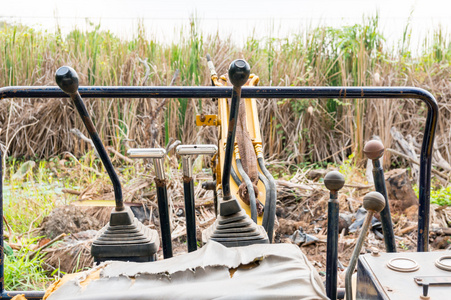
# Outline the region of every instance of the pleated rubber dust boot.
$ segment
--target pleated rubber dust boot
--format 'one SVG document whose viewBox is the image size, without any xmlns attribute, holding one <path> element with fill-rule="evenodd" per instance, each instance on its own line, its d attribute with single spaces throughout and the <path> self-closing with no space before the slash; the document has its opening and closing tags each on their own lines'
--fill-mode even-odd
<svg viewBox="0 0 451 300">
<path fill-rule="evenodd" d="M 241 207 L 236 199 L 232 198 L 231 200 L 221 201 L 219 208 L 220 213 L 214 224 L 213 223 L 210 227 L 203 231 L 202 238 L 204 244 L 208 242 L 208 240 L 213 240 L 227 247 L 235 247 L 246 246 L 254 244 L 267 244 L 269 241 L 267 234 L 263 227 L 254 223 Z"/>
<path fill-rule="evenodd" d="M 98 263 L 108 260 L 130 261 L 139 262 L 146 262 L 156 260 L 156 253 L 159 248 L 159 237 L 157 231 L 146 227 L 134 217 L 133 213 L 129 207 L 125 207 L 122 211 L 113 210 L 110 217 L 110 222 L 103 228 L 99 232 L 91 247 L 91 254 L 94 258 L 95 262 Z"/>
</svg>

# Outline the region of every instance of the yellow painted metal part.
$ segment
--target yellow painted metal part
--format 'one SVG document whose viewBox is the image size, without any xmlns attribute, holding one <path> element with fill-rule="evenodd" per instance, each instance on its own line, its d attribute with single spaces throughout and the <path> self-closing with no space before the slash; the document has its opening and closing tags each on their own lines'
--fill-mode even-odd
<svg viewBox="0 0 451 300">
<path fill-rule="evenodd" d="M 220 123 L 217 115 L 196 115 L 196 125 L 199 126 L 218 126 Z"/>
<path fill-rule="evenodd" d="M 115 200 L 80 200 L 78 201 L 74 201 L 71 203 L 72 205 L 81 206 L 97 206 L 114 207 L 115 205 Z"/>
<path fill-rule="evenodd" d="M 113 207 L 117 206 L 115 200 L 79 200 L 71 202 L 71 205 L 80 206 L 94 206 L 109 207 Z M 136 202 L 124 202 L 125 207 L 126 206 L 142 206 L 142 203 Z"/>
<path fill-rule="evenodd" d="M 218 117 L 220 121 L 218 125 L 219 133 L 219 152 L 217 168 L 217 189 L 221 187 L 221 177 L 224 168 L 223 164 L 227 137 L 229 113 L 229 108 L 228 99 L 224 98 L 220 98 L 218 101 Z M 261 149 L 262 140 L 261 139 L 260 125 L 258 117 L 258 113 L 256 99 L 249 98 L 244 99 L 246 107 L 246 114 L 247 128 L 254 145 Z M 241 200 L 238 194 L 238 186 L 232 178 L 230 178 L 230 186 L 232 195 L 236 197 L 242 207 L 250 217 L 251 214 L 250 207 Z M 266 201 L 266 190 L 264 185 L 260 180 L 257 185 L 259 192 L 258 199 L 264 206 Z M 245 86 L 255 86 L 258 82 L 258 77 L 252 74 L 251 74 L 250 79 Z M 235 157 L 237 153 L 235 149 L 232 162 L 232 166 L 240 179 L 242 179 L 237 169 Z M 257 222 L 260 226 L 262 223 L 262 216 L 257 217 Z M 221 75 L 221 78 L 224 82 L 224 79 Z M 260 172 L 261 172 L 260 168 L 258 167 Z"/>
</svg>

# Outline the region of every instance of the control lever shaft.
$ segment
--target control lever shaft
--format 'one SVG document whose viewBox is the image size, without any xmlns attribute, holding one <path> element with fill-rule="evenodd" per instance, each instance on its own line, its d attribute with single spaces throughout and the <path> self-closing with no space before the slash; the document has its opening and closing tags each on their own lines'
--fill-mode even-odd
<svg viewBox="0 0 451 300">
<path fill-rule="evenodd" d="M 324 181 L 326 188 L 330 190 L 330 199 L 328 203 L 327 235 L 327 250 L 326 273 L 326 292 L 328 297 L 333 300 L 337 299 L 337 272 L 338 250 L 338 234 L 339 212 L 338 191 L 344 186 L 345 180 L 343 175 L 336 171 L 331 171 L 325 176 Z"/>
<path fill-rule="evenodd" d="M 154 180 L 156 185 L 159 219 L 160 221 L 160 228 L 162 240 L 163 254 L 165 259 L 170 258 L 173 256 L 170 220 L 166 181 L 163 164 L 166 153 L 165 149 L 159 148 L 141 148 L 139 149 L 129 149 L 127 152 L 128 156 L 134 159 L 144 158 L 153 160 L 155 171 L 155 176 Z"/>
<path fill-rule="evenodd" d="M 79 83 L 78 75 L 75 70 L 67 66 L 63 66 L 58 69 L 55 76 L 56 82 L 61 89 L 67 94 L 68 94 L 76 107 L 79 114 L 90 136 L 100 158 L 112 182 L 114 190 L 116 209 L 116 211 L 120 211 L 124 210 L 122 191 L 120 182 L 112 164 L 95 128 L 95 127 L 89 115 L 85 105 L 78 91 Z"/>
<path fill-rule="evenodd" d="M 245 60 L 237 59 L 231 63 L 228 73 L 230 82 L 233 84 L 233 88 L 229 116 L 228 129 L 224 162 L 224 166 L 222 179 L 223 195 L 224 202 L 232 199 L 230 188 L 230 179 L 233 155 L 237 123 L 238 119 L 239 105 L 241 97 L 241 88 L 248 80 L 250 73 L 250 66 Z"/>
<path fill-rule="evenodd" d="M 352 289 L 352 275 L 354 271 L 357 261 L 359 255 L 363 245 L 365 238 L 373 217 L 375 213 L 379 213 L 384 209 L 385 205 L 385 198 L 381 193 L 377 192 L 371 192 L 364 196 L 363 203 L 363 207 L 367 210 L 367 214 L 363 223 L 360 234 L 357 241 L 356 246 L 351 257 L 346 273 L 345 281 L 346 297 L 347 300 L 353 300 Z"/>
<path fill-rule="evenodd" d="M 217 151 L 217 145 L 181 145 L 176 148 L 176 153 L 182 157 L 183 178 L 186 222 L 187 234 L 187 239 L 188 253 L 197 250 L 196 222 L 195 213 L 194 183 L 192 169 L 192 155 L 214 155 Z"/>
<path fill-rule="evenodd" d="M 365 144 L 363 151 L 368 158 L 372 160 L 373 168 L 373 175 L 375 187 L 376 191 L 380 193 L 384 196 L 385 200 L 385 207 L 380 213 L 382 228 L 386 250 L 388 252 L 396 252 L 396 247 L 395 238 L 390 210 L 390 207 L 388 201 L 387 191 L 385 181 L 384 172 L 379 159 L 383 156 L 384 152 L 384 146 L 381 142 L 376 140 L 372 140 Z"/>
</svg>

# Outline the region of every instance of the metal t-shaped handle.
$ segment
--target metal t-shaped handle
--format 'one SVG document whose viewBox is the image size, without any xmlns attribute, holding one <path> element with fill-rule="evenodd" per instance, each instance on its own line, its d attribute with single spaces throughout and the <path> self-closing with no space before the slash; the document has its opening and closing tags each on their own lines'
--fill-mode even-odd
<svg viewBox="0 0 451 300">
<path fill-rule="evenodd" d="M 191 252 L 197 249 L 196 227 L 195 212 L 194 185 L 192 174 L 192 155 L 214 155 L 218 149 L 216 145 L 181 145 L 176 148 L 176 153 L 182 157 L 183 179 L 184 188 L 185 210 L 186 222 L 188 251 Z"/>
<path fill-rule="evenodd" d="M 153 159 L 154 167 L 155 165 L 155 170 L 156 178 L 157 178 L 164 181 L 165 177 L 163 162 L 166 153 L 165 149 L 159 148 L 132 148 L 127 151 L 127 153 L 130 158 L 137 159 Z"/>
<path fill-rule="evenodd" d="M 216 145 L 181 145 L 176 148 L 176 153 L 182 157 L 182 161 L 183 175 L 188 177 L 192 177 L 192 169 L 191 156 L 196 155 L 215 155 L 218 149 Z"/>
<path fill-rule="evenodd" d="M 172 245 L 171 230 L 169 214 L 167 191 L 163 164 L 166 153 L 165 149 L 159 148 L 142 148 L 129 149 L 127 153 L 130 158 L 137 159 L 152 159 L 155 169 L 155 181 L 157 193 L 158 208 L 159 212 L 160 226 L 164 258 L 169 258 L 173 256 L 172 249 Z"/>
</svg>

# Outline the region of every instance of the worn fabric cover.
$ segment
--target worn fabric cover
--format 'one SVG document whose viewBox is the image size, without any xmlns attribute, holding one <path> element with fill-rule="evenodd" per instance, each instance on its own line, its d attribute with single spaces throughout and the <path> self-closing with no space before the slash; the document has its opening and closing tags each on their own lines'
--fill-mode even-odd
<svg viewBox="0 0 451 300">
<path fill-rule="evenodd" d="M 328 299 L 325 293 L 325 289 L 317 272 L 297 246 L 289 244 L 264 244 L 233 248 L 227 248 L 218 243 L 211 241 L 202 248 L 196 251 L 169 259 L 155 262 L 144 263 L 124 262 L 106 262 L 89 271 L 77 274 L 50 294 L 48 300 L 90 299 L 94 300 L 109 299 Z"/>
</svg>

